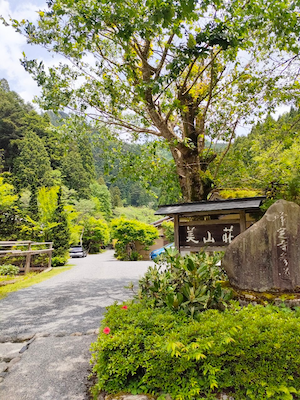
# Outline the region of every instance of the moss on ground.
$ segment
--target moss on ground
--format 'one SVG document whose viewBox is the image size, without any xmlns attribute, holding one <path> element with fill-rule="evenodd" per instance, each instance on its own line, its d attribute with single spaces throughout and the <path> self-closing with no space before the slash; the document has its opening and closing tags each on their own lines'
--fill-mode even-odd
<svg viewBox="0 0 300 400">
<path fill-rule="evenodd" d="M 9 284 L 4 286 L 0 286 L 0 299 L 5 298 L 8 294 L 33 285 L 41 282 L 61 273 L 72 268 L 70 265 L 66 267 L 57 267 L 48 272 L 42 273 L 31 273 L 27 275 L 22 276 L 10 277 L 0 277 L 0 281 L 12 280 L 16 283 Z"/>
</svg>

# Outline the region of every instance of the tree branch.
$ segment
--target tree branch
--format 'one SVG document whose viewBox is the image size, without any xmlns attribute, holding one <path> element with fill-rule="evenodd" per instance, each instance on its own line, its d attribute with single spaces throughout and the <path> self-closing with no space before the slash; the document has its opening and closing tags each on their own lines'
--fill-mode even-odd
<svg viewBox="0 0 300 400">
<path fill-rule="evenodd" d="M 189 89 L 187 89 L 183 95 L 184 96 L 189 93 L 189 92 L 197 82 L 198 80 L 201 76 L 211 64 L 222 50 L 223 49 L 219 49 L 215 54 L 210 61 L 200 72 L 196 77 L 193 82 L 190 86 Z"/>
<path fill-rule="evenodd" d="M 237 119 L 234 125 L 230 139 L 228 145 L 226 149 L 222 155 L 218 164 L 215 171 L 213 178 L 213 180 L 215 180 L 217 175 L 219 171 L 219 169 L 222 163 L 230 148 L 232 143 L 233 138 L 234 138 L 236 127 L 238 123 L 238 121 Z"/>
<path fill-rule="evenodd" d="M 175 35 L 176 34 L 172 33 L 168 40 L 163 52 L 161 59 L 157 68 L 156 69 L 155 78 L 156 80 L 159 76 L 163 67 L 165 61 L 168 53 L 169 47 L 171 44 Z"/>
</svg>

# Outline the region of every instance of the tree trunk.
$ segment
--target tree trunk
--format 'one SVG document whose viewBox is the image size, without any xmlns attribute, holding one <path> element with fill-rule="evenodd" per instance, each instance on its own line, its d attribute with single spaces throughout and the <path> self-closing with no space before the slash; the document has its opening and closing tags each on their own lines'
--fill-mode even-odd
<svg viewBox="0 0 300 400">
<path fill-rule="evenodd" d="M 214 155 L 208 159 L 202 160 L 196 150 L 185 147 L 180 149 L 178 145 L 176 148 L 171 148 L 171 150 L 176 166 L 177 173 L 179 177 L 179 181 L 184 201 L 187 202 L 206 200 L 213 187 L 213 182 L 206 173 L 209 164 L 215 157 Z"/>
</svg>

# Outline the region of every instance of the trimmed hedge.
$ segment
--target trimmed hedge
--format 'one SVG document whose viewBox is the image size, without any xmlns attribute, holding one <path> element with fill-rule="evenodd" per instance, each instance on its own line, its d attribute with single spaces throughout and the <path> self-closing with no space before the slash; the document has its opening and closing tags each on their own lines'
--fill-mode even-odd
<svg viewBox="0 0 300 400">
<path fill-rule="evenodd" d="M 250 305 L 242 309 L 236 306 L 222 312 L 215 310 L 208 310 L 200 314 L 198 321 L 192 320 L 181 312 L 174 313 L 166 309 L 151 309 L 147 302 L 127 303 L 128 309 L 116 304 L 110 307 L 102 323 L 99 338 L 92 346 L 93 353 L 94 371 L 97 375 L 97 383 L 94 389 L 94 394 L 102 390 L 113 394 L 121 392 L 154 394 L 163 400 L 165 394 L 170 394 L 172 399 L 182 400 L 191 399 L 216 399 L 217 393 L 225 393 L 233 396 L 237 400 L 255 400 L 272 399 L 283 400 L 300 399 L 300 308 L 294 311 L 284 308 L 256 306 Z"/>
</svg>

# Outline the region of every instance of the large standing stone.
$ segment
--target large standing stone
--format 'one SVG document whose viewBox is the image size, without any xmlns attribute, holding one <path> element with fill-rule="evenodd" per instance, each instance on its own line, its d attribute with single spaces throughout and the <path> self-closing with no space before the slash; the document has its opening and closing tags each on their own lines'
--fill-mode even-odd
<svg viewBox="0 0 300 400">
<path fill-rule="evenodd" d="M 297 204 L 283 200 L 279 200 L 269 208 L 263 218 L 238 236 L 233 241 L 227 248 L 222 264 L 228 275 L 231 285 L 240 289 L 261 292 L 268 291 L 273 292 L 296 291 L 300 291 L 300 208 Z"/>
</svg>

